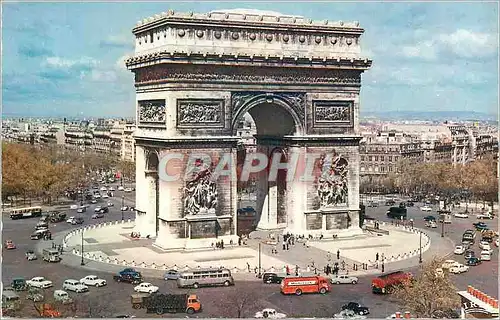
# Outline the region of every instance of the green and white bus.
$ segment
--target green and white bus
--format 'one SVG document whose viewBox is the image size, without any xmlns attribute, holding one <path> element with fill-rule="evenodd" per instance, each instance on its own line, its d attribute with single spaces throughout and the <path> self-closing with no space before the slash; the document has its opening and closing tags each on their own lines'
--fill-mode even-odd
<svg viewBox="0 0 500 320">
<path fill-rule="evenodd" d="M 234 280 L 229 269 L 221 268 L 207 268 L 203 269 L 198 269 L 185 271 L 180 273 L 176 283 L 179 288 L 190 288 L 188 287 L 197 288 L 203 286 L 227 286 L 234 285 Z"/>
<path fill-rule="evenodd" d="M 9 214 L 11 219 L 13 220 L 26 218 L 37 217 L 41 217 L 42 215 L 42 208 L 39 206 L 35 206 L 33 207 L 19 208 L 11 209 L 7 211 Z"/>
</svg>

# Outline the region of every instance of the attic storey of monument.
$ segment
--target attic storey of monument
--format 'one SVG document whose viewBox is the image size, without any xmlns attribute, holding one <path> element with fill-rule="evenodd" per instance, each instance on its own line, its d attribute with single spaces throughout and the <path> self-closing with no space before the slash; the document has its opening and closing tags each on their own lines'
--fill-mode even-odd
<svg viewBox="0 0 500 320">
<path fill-rule="evenodd" d="M 208 246 L 214 237 L 222 237 L 225 241 L 236 240 L 237 226 L 237 178 L 230 176 L 218 180 L 211 179 L 218 162 L 207 161 L 207 168 L 173 181 L 159 179 L 157 170 L 148 170 L 147 159 L 153 153 L 159 161 L 173 154 L 208 154 L 212 160 L 223 158 L 232 163 L 238 163 L 240 146 L 236 132 L 238 123 L 248 112 L 256 125 L 256 152 L 272 159 L 274 154 L 283 161 L 292 159 L 294 154 L 316 154 L 322 163 L 315 181 L 286 180 L 286 169 L 278 169 L 276 182 L 260 176 L 267 170 L 256 173 L 257 189 L 257 222 L 260 229 L 286 228 L 301 234 L 355 233 L 360 231 L 358 227 L 359 199 L 358 193 L 359 99 L 362 72 L 370 68 L 371 60 L 360 56 L 360 37 L 364 31 L 357 23 L 317 22 L 301 17 L 274 15 L 268 12 L 223 10 L 204 14 L 168 12 L 157 15 L 138 24 L 133 30 L 136 40 L 135 55 L 126 61 L 127 68 L 135 73 L 137 100 L 137 129 L 135 134 L 137 166 L 136 171 L 138 185 L 136 231 L 156 237 L 156 245 L 163 248 L 180 248 Z"/>
</svg>

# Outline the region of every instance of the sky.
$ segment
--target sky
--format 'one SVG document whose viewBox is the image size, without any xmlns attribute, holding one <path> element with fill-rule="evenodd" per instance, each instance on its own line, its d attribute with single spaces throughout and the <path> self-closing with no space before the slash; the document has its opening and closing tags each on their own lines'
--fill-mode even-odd
<svg viewBox="0 0 500 320">
<path fill-rule="evenodd" d="M 293 2 L 276 1 L 256 2 L 185 2 L 125 2 L 97 3 L 93 2 L 39 3 L 2 3 L 2 111 L 5 116 L 134 117 L 135 93 L 133 75 L 124 65 L 124 58 L 134 54 L 134 37 L 131 31 L 137 21 L 171 9 L 178 12 L 206 12 L 214 10 L 244 8 L 275 11 L 289 15 L 300 15 L 314 20 L 347 21 L 359 21 L 365 32 L 361 39 L 363 55 L 373 59 L 373 67 L 362 75 L 361 110 L 371 112 L 412 111 L 472 111 L 493 114 L 498 114 L 498 2 Z"/>
</svg>

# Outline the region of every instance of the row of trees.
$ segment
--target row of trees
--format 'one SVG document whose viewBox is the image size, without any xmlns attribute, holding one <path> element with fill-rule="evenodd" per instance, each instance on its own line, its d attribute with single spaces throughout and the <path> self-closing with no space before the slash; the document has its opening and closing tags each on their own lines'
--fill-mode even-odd
<svg viewBox="0 0 500 320">
<path fill-rule="evenodd" d="M 132 179 L 135 175 L 135 164 L 127 161 L 120 161 L 104 154 L 90 153 L 82 153 L 55 146 L 49 147 L 43 147 L 12 143 L 2 143 L 2 198 L 4 202 L 20 199 L 40 199 L 44 202 L 49 203 L 60 196 L 67 190 L 75 190 L 89 185 L 96 176 L 97 172 L 113 170 L 121 171 L 123 176 Z"/>
<path fill-rule="evenodd" d="M 491 202 L 496 201 L 498 196 L 497 160 L 491 157 L 474 161 L 463 165 L 459 164 L 443 163 L 415 163 L 405 159 L 399 162 L 398 167 L 398 173 L 362 181 L 361 188 L 362 193 L 377 191 L 382 192 L 397 192 L 407 195 L 427 195 L 431 194 L 438 195 L 449 201 L 458 199 L 467 200 L 473 199 Z"/>
</svg>

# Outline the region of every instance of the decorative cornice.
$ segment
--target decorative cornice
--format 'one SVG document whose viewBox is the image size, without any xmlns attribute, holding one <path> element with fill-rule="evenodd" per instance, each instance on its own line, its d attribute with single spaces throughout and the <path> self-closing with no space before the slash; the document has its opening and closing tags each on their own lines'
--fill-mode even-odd
<svg viewBox="0 0 500 320">
<path fill-rule="evenodd" d="M 255 55 L 242 55 L 238 53 L 211 53 L 189 52 L 179 52 L 165 50 L 132 57 L 125 60 L 126 65 L 129 70 L 164 63 L 180 63 L 185 64 L 186 62 L 199 64 L 232 65 L 237 64 L 241 66 L 251 66 L 256 67 L 257 64 L 262 65 L 287 67 L 288 66 L 304 66 L 310 68 L 319 67 L 323 68 L 328 67 L 350 69 L 360 70 L 364 71 L 370 68 L 372 64 L 372 60 L 366 58 L 326 57 L 316 57 L 312 56 L 306 57 L 291 56 L 287 57 L 283 56 Z"/>
<path fill-rule="evenodd" d="M 287 136 L 279 138 L 278 137 L 258 136 L 257 134 L 256 138 L 257 144 L 270 145 L 277 145 L 293 147 L 294 146 L 306 147 L 343 146 L 358 146 L 363 136 L 343 135 L 336 135 L 314 136 Z"/>
<path fill-rule="evenodd" d="M 195 137 L 197 138 L 187 137 L 165 138 L 166 139 L 146 137 L 136 136 L 134 137 L 136 145 L 141 146 L 147 147 L 164 148 L 177 148 L 181 149 L 186 148 L 186 149 L 199 148 L 236 148 L 238 143 L 241 138 L 237 137 L 227 136 L 221 136 L 217 137 L 213 136 L 209 137 Z"/>
<path fill-rule="evenodd" d="M 348 31 L 359 34 L 364 32 L 357 21 L 352 22 L 334 21 L 325 20 L 319 21 L 306 18 L 299 16 L 291 16 L 260 13 L 238 13 L 233 10 L 223 11 L 215 11 L 201 14 L 192 12 L 184 13 L 170 10 L 167 12 L 163 12 L 138 22 L 136 26 L 133 30 L 134 34 L 142 32 L 168 24 L 189 24 L 196 23 L 196 25 L 204 24 L 209 25 L 220 24 L 226 26 L 242 27 L 246 28 L 259 27 L 269 27 L 275 29 L 285 29 L 294 28 L 303 30 L 320 31 L 340 31 L 344 32 Z"/>
</svg>

